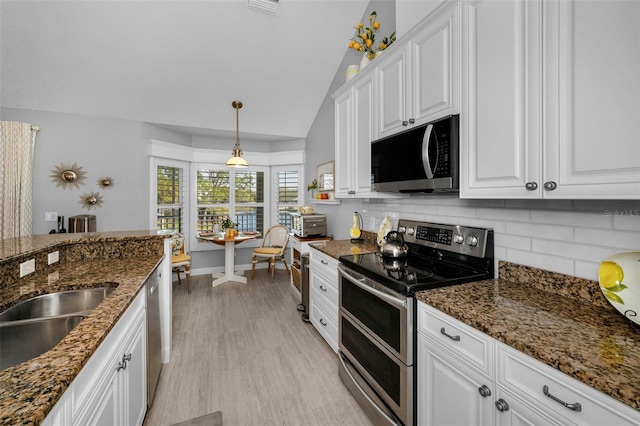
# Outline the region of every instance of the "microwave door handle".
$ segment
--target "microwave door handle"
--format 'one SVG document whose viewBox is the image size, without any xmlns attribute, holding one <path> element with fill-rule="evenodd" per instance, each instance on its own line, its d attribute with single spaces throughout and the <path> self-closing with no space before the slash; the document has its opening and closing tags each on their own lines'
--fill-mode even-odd
<svg viewBox="0 0 640 426">
<path fill-rule="evenodd" d="M 430 166 L 429 149 L 430 141 L 433 130 L 433 124 L 429 124 L 426 129 L 423 139 L 422 146 L 422 157 L 423 167 L 426 175 L 428 179 L 433 179 L 434 175 L 432 170 Z"/>
<path fill-rule="evenodd" d="M 400 308 L 406 308 L 407 306 L 406 301 L 401 301 L 396 298 L 392 296 L 382 292 L 372 287 L 362 283 L 358 279 L 347 273 L 344 269 L 340 268 L 341 273 L 353 284 L 370 293 L 375 295 L 380 298 L 386 301 L 393 306 Z"/>
</svg>

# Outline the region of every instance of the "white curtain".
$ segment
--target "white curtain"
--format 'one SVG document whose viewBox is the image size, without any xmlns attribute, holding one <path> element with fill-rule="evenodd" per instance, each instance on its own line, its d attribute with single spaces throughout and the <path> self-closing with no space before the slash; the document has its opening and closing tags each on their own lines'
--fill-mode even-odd
<svg viewBox="0 0 640 426">
<path fill-rule="evenodd" d="M 31 124 L 13 121 L 0 121 L 0 239 L 32 235 L 32 190 L 33 160 L 36 134 L 39 128 Z"/>
</svg>

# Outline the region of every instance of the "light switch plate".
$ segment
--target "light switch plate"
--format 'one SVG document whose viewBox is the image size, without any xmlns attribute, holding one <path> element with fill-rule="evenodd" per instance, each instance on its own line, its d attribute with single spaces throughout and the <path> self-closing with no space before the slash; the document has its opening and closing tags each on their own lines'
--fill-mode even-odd
<svg viewBox="0 0 640 426">
<path fill-rule="evenodd" d="M 35 259 L 31 259 L 27 261 L 20 264 L 20 277 L 23 277 L 34 272 L 35 272 Z"/>
<path fill-rule="evenodd" d="M 56 222 L 57 220 L 57 212 L 45 212 L 45 221 L 48 222 Z"/>
</svg>

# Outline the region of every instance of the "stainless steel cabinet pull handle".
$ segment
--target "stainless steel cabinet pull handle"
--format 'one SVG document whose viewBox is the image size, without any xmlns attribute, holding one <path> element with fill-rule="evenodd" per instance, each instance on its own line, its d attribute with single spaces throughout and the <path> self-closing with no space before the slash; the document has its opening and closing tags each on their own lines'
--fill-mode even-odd
<svg viewBox="0 0 640 426">
<path fill-rule="evenodd" d="M 547 385 L 543 385 L 543 393 L 548 397 L 568 408 L 577 412 L 581 412 L 581 404 L 579 403 L 575 403 L 569 404 L 563 401 L 551 394 L 550 395 L 549 389 Z"/>
<path fill-rule="evenodd" d="M 123 362 L 127 361 L 131 361 L 132 354 L 130 353 L 128 354 L 124 354 L 123 357 Z"/>
<path fill-rule="evenodd" d="M 402 121 L 402 126 L 407 126 L 408 125 L 408 121 L 404 120 L 406 121 Z"/>
<path fill-rule="evenodd" d="M 323 321 L 322 317 L 320 320 L 319 318 L 319 321 L 322 325 L 326 327 L 328 325 L 324 322 Z"/>
<path fill-rule="evenodd" d="M 486 385 L 482 385 L 482 386 L 478 388 L 478 390 L 481 396 L 486 398 L 487 397 L 491 395 L 491 390 Z"/>
<path fill-rule="evenodd" d="M 415 119 L 414 118 L 410 118 L 409 121 L 410 124 L 414 124 L 415 123 Z"/>
<path fill-rule="evenodd" d="M 125 370 L 126 370 L 126 361 L 122 361 L 124 362 L 119 362 L 116 371 Z"/>
<path fill-rule="evenodd" d="M 356 191 L 355 190 L 351 190 L 347 192 L 349 193 L 348 194 L 352 195 L 356 194 Z"/>
<path fill-rule="evenodd" d="M 326 292 L 327 292 L 327 290 L 324 286 L 320 285 L 319 287 L 321 291 Z"/>
<path fill-rule="evenodd" d="M 501 398 L 495 402 L 496 407 L 499 411 L 504 412 L 509 411 L 509 406 L 506 401 Z"/>
<path fill-rule="evenodd" d="M 538 188 L 538 184 L 535 182 L 528 182 L 525 184 L 525 188 L 530 191 L 535 190 Z"/>
<path fill-rule="evenodd" d="M 460 341 L 460 336 L 454 336 L 447 334 L 444 327 L 443 326 L 440 330 L 441 334 L 442 334 L 448 337 L 452 340 L 456 341 Z"/>
<path fill-rule="evenodd" d="M 548 181 L 550 182 L 545 182 L 544 185 L 545 190 L 550 190 L 548 191 L 555 190 L 557 187 L 557 183 L 553 181 Z"/>
<path fill-rule="evenodd" d="M 324 265 L 328 265 L 328 262 L 324 260 L 319 261 Z"/>
</svg>

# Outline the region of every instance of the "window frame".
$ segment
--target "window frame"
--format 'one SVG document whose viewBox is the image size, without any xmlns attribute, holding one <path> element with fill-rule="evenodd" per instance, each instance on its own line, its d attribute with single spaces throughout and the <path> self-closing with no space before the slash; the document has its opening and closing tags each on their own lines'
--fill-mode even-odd
<svg viewBox="0 0 640 426">
<path fill-rule="evenodd" d="M 150 229 L 154 229 L 160 233 L 164 233 L 167 231 L 161 231 L 157 229 L 157 212 L 158 208 L 157 197 L 158 186 L 157 175 L 157 168 L 161 166 L 180 168 L 183 170 L 182 175 L 183 180 L 182 185 L 183 198 L 182 202 L 183 214 L 183 234 L 187 234 L 191 230 L 190 203 L 190 163 L 186 161 L 176 160 L 152 156 L 150 159 L 150 212 Z M 185 251 L 189 249 L 188 237 L 185 240 Z"/>
<path fill-rule="evenodd" d="M 279 207 L 281 204 L 279 198 L 278 173 L 281 172 L 296 171 L 298 174 L 298 207 L 304 205 L 304 197 L 305 195 L 304 190 L 305 186 L 304 181 L 304 164 L 291 164 L 289 165 L 280 165 L 271 167 L 272 175 L 272 189 L 271 198 L 272 202 L 270 207 L 272 216 L 274 220 L 273 224 L 275 225 L 279 214 Z"/>
<path fill-rule="evenodd" d="M 246 168 L 228 168 L 225 164 L 217 163 L 213 163 L 191 162 L 190 180 L 193 184 L 190 200 L 192 214 L 197 214 L 198 207 L 197 198 L 197 171 L 202 169 L 217 170 L 224 170 L 230 172 L 231 185 L 235 184 L 235 172 L 248 172 L 255 171 L 264 173 L 264 214 L 265 232 L 271 222 L 271 205 L 273 201 L 271 195 L 271 167 L 267 166 L 257 165 Z M 197 232 L 197 219 L 194 215 L 192 222 L 190 237 L 194 242 L 192 251 L 225 250 L 224 247 L 210 242 L 201 241 L 196 238 Z M 243 248 L 257 247 L 261 246 L 262 238 L 252 239 L 241 244 Z M 232 215 L 234 215 L 236 206 L 235 199 L 235 191 L 231 188 L 229 196 L 229 204 Z M 252 206 L 257 203 L 251 203 Z"/>
</svg>

